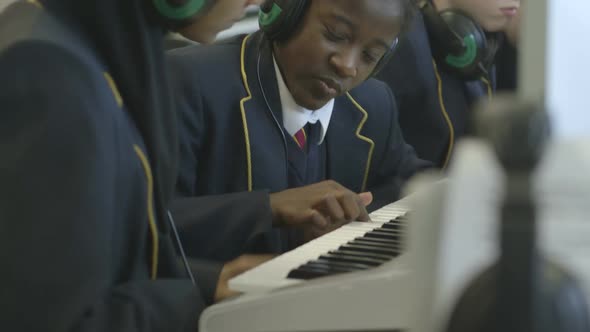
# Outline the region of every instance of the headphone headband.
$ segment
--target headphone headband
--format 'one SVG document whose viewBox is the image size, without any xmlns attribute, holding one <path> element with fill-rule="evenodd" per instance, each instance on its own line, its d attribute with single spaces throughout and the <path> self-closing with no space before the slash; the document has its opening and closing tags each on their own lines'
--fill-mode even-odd
<svg viewBox="0 0 590 332">
<path fill-rule="evenodd" d="M 165 17 L 169 19 L 179 20 L 183 20 L 195 15 L 202 9 L 205 3 L 205 0 L 178 1 L 166 0 L 153 0 L 155 6 L 159 13 L 160 13 Z"/>
<path fill-rule="evenodd" d="M 297 30 L 311 2 L 310 0 L 267 0 L 260 6 L 259 19 L 259 26 L 266 36 L 270 41 L 279 42 L 287 41 Z M 390 59 L 398 43 L 397 37 L 391 47 L 381 58 L 376 65 L 372 73 L 373 76 L 380 71 Z"/>
<path fill-rule="evenodd" d="M 153 11 L 159 21 L 164 21 L 167 27 L 174 28 L 185 26 L 193 22 L 198 15 L 209 9 L 216 0 L 149 0 L 152 4 Z"/>
<path fill-rule="evenodd" d="M 310 3 L 310 0 L 267 0 L 260 6 L 259 17 L 259 26 L 270 40 L 279 42 L 288 40 L 296 31 Z"/>
</svg>

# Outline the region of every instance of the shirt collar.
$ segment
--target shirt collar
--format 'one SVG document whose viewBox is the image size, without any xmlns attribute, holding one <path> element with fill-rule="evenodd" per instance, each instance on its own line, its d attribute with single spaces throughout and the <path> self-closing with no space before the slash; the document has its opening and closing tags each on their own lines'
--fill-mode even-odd
<svg viewBox="0 0 590 332">
<path fill-rule="evenodd" d="M 318 145 L 322 143 L 324 139 L 328 129 L 334 104 L 334 99 L 332 99 L 321 108 L 315 111 L 309 110 L 296 104 L 284 81 L 273 55 L 273 60 L 278 86 L 282 109 L 283 125 L 287 132 L 292 136 L 309 122 L 313 124 L 320 120 L 321 126 L 321 132 L 319 141 L 317 143 Z"/>
</svg>

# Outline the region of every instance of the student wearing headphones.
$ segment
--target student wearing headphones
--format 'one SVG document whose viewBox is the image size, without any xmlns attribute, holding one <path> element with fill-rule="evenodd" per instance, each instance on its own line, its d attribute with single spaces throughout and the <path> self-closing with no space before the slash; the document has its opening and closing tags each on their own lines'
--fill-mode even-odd
<svg viewBox="0 0 590 332">
<path fill-rule="evenodd" d="M 494 55 L 501 42 L 500 33 L 516 13 L 521 0 L 417 0 L 420 12 L 407 35 L 401 40 L 395 55 L 395 61 L 390 61 L 386 67 L 379 73 L 378 78 L 386 82 L 395 94 L 400 115 L 400 125 L 407 142 L 415 148 L 419 157 L 432 161 L 440 168 L 446 167 L 451 157 L 456 140 L 466 134 L 469 121 L 470 108 L 473 103 L 481 98 L 491 98 L 494 88 Z"/>
<path fill-rule="evenodd" d="M 15 2 L 0 15 L 0 255 L 2 290 L 0 320 L 6 331 L 196 331 L 199 313 L 215 292 L 218 275 L 208 276 L 206 266 L 193 266 L 197 278 L 195 286 L 179 263 L 173 238 L 174 229 L 167 213 L 177 174 L 177 132 L 170 88 L 167 84 L 162 41 L 164 28 L 191 27 L 209 15 L 216 15 L 212 26 L 198 24 L 202 41 L 210 40 L 218 30 L 230 24 L 245 5 L 245 0 L 189 0 L 183 1 L 147 0 L 29 0 Z M 234 11 L 214 10 L 221 5 L 230 6 Z"/>
<path fill-rule="evenodd" d="M 261 31 L 218 44 L 177 49 L 169 53 L 171 75 L 181 118 L 181 155 L 178 191 L 181 197 L 216 195 L 203 198 L 210 205 L 217 206 L 216 225 L 208 226 L 226 229 L 228 241 L 213 244 L 195 223 L 181 229 L 189 256 L 204 256 L 221 262 L 246 252 L 280 252 L 290 249 L 308 239 L 333 229 L 350 220 L 368 220 L 366 206 L 373 199 L 372 209 L 397 200 L 400 187 L 406 179 L 430 164 L 417 158 L 412 148 L 405 143 L 397 122 L 397 111 L 392 93 L 385 84 L 371 78 L 388 60 L 394 49 L 399 35 L 410 21 L 415 11 L 411 0 L 333 0 L 309 1 L 269 0 L 262 5 L 259 20 Z M 182 204 L 182 198 L 177 201 L 179 218 L 191 221 L 190 204 Z"/>
</svg>

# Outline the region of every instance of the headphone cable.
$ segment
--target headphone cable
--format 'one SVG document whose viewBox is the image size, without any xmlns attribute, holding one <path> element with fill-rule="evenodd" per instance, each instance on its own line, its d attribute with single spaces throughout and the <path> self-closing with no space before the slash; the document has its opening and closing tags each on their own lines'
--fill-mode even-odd
<svg viewBox="0 0 590 332">
<path fill-rule="evenodd" d="M 169 222 L 175 238 L 178 248 L 179 251 L 181 255 L 185 269 L 193 285 L 196 286 L 196 280 L 191 270 L 187 259 L 179 236 L 171 213 L 169 209 L 167 212 Z"/>
</svg>

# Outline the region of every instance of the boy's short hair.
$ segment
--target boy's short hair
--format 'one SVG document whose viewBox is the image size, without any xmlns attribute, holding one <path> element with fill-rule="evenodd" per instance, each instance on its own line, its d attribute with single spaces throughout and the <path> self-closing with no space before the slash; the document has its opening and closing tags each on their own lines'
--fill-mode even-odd
<svg viewBox="0 0 590 332">
<path fill-rule="evenodd" d="M 401 16 L 401 20 L 400 33 L 404 33 L 409 30 L 412 23 L 418 11 L 418 7 L 417 0 L 389 0 L 399 3 L 401 8 L 403 12 Z M 271 8 L 274 1 L 272 0 L 265 0 L 261 7 L 264 8 Z M 306 6 L 302 7 L 303 11 L 303 16 L 306 15 L 306 12 L 309 8 L 309 4 L 314 0 L 307 0 Z M 291 0 L 294 1 L 304 1 L 302 0 Z"/>
</svg>

